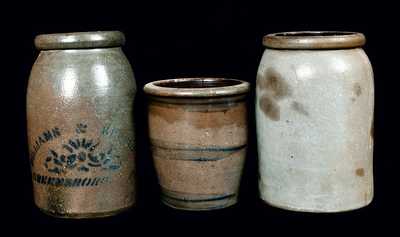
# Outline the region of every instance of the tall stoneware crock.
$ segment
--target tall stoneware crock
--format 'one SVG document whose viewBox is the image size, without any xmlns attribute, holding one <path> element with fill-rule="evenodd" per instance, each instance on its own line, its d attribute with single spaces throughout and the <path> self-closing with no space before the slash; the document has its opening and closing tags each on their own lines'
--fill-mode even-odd
<svg viewBox="0 0 400 237">
<path fill-rule="evenodd" d="M 361 47 L 366 42 L 362 33 L 342 32 L 289 32 L 266 35 L 262 41 L 266 47 L 257 73 L 256 102 L 256 114 L 260 178 L 259 187 L 261 198 L 271 205 L 289 210 L 311 212 L 338 212 L 351 210 L 367 206 L 373 199 L 373 122 L 374 96 L 373 73 L 369 59 Z"/>
<path fill-rule="evenodd" d="M 211 78 L 189 78 L 185 79 L 174 79 L 151 82 L 143 87 L 149 98 L 149 136 L 151 141 L 153 157 L 161 188 L 163 202 L 167 205 L 177 209 L 196 210 L 207 210 L 218 209 L 230 206 L 237 202 L 239 185 L 246 152 L 247 140 L 246 95 L 249 89 L 249 84 L 243 81 L 231 79 Z"/>
<path fill-rule="evenodd" d="M 107 31 L 103 32 L 88 32 L 40 35 L 35 38 L 35 47 L 41 51 L 31 71 L 27 96 L 27 109 L 28 137 L 35 203 L 44 212 L 57 217 L 76 218 L 101 217 L 115 214 L 132 206 L 135 202 L 135 148 L 133 124 L 133 104 L 136 88 L 133 72 L 130 65 L 121 48 L 125 41 L 123 33 L 116 31 Z"/>
</svg>

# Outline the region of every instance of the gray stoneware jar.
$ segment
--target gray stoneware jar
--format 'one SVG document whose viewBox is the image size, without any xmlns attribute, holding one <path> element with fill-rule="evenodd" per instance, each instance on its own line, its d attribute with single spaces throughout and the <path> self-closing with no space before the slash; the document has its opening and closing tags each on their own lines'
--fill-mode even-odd
<svg viewBox="0 0 400 237">
<path fill-rule="evenodd" d="M 109 216 L 131 207 L 135 202 L 135 151 L 133 113 L 133 104 L 136 91 L 136 86 L 132 69 L 121 48 L 125 41 L 123 33 L 116 31 L 105 31 L 103 32 L 89 32 L 50 34 L 40 35 L 35 38 L 35 47 L 41 51 L 31 71 L 27 96 L 27 109 L 28 137 L 35 203 L 42 211 L 53 216 L 69 218 L 83 218 Z"/>
<path fill-rule="evenodd" d="M 349 32 L 288 32 L 266 35 L 262 43 L 266 46 L 257 74 L 256 100 L 256 113 L 260 179 L 259 180 L 260 197 L 270 205 L 290 210 L 309 212 L 338 212 L 351 210 L 367 206 L 373 199 L 373 122 L 374 98 L 373 71 L 369 60 L 362 48 L 365 42 L 364 34 Z"/>
</svg>

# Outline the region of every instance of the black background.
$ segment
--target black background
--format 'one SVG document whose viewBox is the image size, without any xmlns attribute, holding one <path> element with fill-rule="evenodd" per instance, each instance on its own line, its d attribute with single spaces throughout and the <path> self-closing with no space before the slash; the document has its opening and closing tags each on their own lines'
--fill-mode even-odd
<svg viewBox="0 0 400 237">
<path fill-rule="evenodd" d="M 366 3 L 319 2 L 310 4 L 284 2 L 216 1 L 207 3 L 203 1 L 161 2 L 146 1 L 129 3 L 107 2 L 52 2 L 18 3 L 7 9 L 9 14 L 2 17 L 3 63 L 2 75 L 4 110 L 2 158 L 4 163 L 1 196 L 7 198 L 1 203 L 7 212 L 1 212 L 6 221 L 26 228 L 25 230 L 48 230 L 53 227 L 60 232 L 67 230 L 85 229 L 95 232 L 109 231 L 108 225 L 119 225 L 115 230 L 128 229 L 133 235 L 139 229 L 149 232 L 158 231 L 166 232 L 185 231 L 189 234 L 219 229 L 222 233 L 245 229 L 251 237 L 258 229 L 264 229 L 266 235 L 273 231 L 291 231 L 296 234 L 298 229 L 305 229 L 313 233 L 328 233 L 335 230 L 347 233 L 350 228 L 360 232 L 376 229 L 385 230 L 398 219 L 396 215 L 398 199 L 395 193 L 398 186 L 395 161 L 397 154 L 391 150 L 396 147 L 396 117 L 388 114 L 398 108 L 396 97 L 399 77 L 394 72 L 396 68 L 397 33 L 395 23 L 396 14 L 393 7 Z M 367 43 L 364 48 L 373 66 L 375 75 L 375 151 L 374 158 L 375 192 L 374 201 L 367 207 L 356 211 L 336 214 L 316 214 L 289 212 L 266 205 L 258 198 L 257 183 L 257 163 L 254 115 L 254 90 L 257 68 L 263 52 L 262 37 L 268 33 L 298 30 L 341 30 L 362 32 L 366 35 Z M 138 178 L 138 198 L 137 207 L 115 217 L 93 220 L 66 220 L 49 217 L 43 214 L 34 206 L 26 134 L 26 114 L 25 110 L 26 90 L 30 69 L 38 53 L 33 44 L 36 34 L 93 30 L 119 30 L 125 33 L 127 41 L 123 49 L 134 68 L 138 90 L 135 104 Z M 252 92 L 249 101 L 249 116 L 250 126 L 248 154 L 240 191 L 240 202 L 233 207 L 222 210 L 209 212 L 190 212 L 173 210 L 160 204 L 157 180 L 150 155 L 147 133 L 146 100 L 141 88 L 148 82 L 168 78 L 197 76 L 226 77 L 249 81 L 252 85 Z"/>
</svg>

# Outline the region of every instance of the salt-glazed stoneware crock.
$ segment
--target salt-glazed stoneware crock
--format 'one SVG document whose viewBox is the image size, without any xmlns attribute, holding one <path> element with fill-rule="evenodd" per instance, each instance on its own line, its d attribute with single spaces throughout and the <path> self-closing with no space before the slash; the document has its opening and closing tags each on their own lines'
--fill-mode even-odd
<svg viewBox="0 0 400 237">
<path fill-rule="evenodd" d="M 309 212 L 341 212 L 364 207 L 373 200 L 373 125 L 374 97 L 373 72 L 368 58 L 362 48 L 365 42 L 364 34 L 349 32 L 288 32 L 266 35 L 262 41 L 266 47 L 257 73 L 256 102 L 256 114 L 260 178 L 259 185 L 261 198 L 271 205 L 289 210 Z"/>
<path fill-rule="evenodd" d="M 135 148 L 133 124 L 133 103 L 136 92 L 136 86 L 132 69 L 121 48 L 125 41 L 123 33 L 116 31 L 88 32 L 40 35 L 35 38 L 35 47 L 41 51 L 31 71 L 27 96 L 27 109 L 28 137 L 35 203 L 43 212 L 57 217 L 74 218 L 83 218 L 109 216 L 131 207 L 135 202 Z"/>
<path fill-rule="evenodd" d="M 176 209 L 195 210 L 208 210 L 224 208 L 237 203 L 239 185 L 245 158 L 247 142 L 247 133 L 246 96 L 249 89 L 249 83 L 233 79 L 211 78 L 186 78 L 157 81 L 146 84 L 143 90 L 148 94 L 149 102 L 149 136 L 151 140 L 153 158 L 162 192 L 162 201 L 167 205 Z"/>
</svg>

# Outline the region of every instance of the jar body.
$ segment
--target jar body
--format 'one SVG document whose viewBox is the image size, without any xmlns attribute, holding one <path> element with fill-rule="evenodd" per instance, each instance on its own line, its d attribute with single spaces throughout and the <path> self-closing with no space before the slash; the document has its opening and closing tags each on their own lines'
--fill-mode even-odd
<svg viewBox="0 0 400 237">
<path fill-rule="evenodd" d="M 153 158 L 161 188 L 162 200 L 165 204 L 176 209 L 197 210 L 208 210 L 224 208 L 235 204 L 237 200 L 240 181 L 246 153 L 247 141 L 247 121 L 245 95 L 238 95 L 215 98 L 186 98 L 149 96 L 149 136 L 151 140 Z"/>
<path fill-rule="evenodd" d="M 132 69 L 120 47 L 105 48 L 45 50 L 41 51 L 32 69 L 29 81 L 27 99 L 28 140 L 32 170 L 35 203 L 43 211 L 54 216 L 72 218 L 98 217 L 111 215 L 130 207 L 135 201 L 135 150 L 133 116 L 133 105 L 136 88 Z"/>
<path fill-rule="evenodd" d="M 271 205 L 291 210 L 314 212 L 337 212 L 355 209 L 368 205 L 373 198 L 373 119 L 374 97 L 373 72 L 367 56 L 361 48 L 320 50 L 297 50 L 265 49 L 257 74 L 256 103 L 256 118 L 260 177 L 259 182 L 260 197 Z"/>
</svg>

